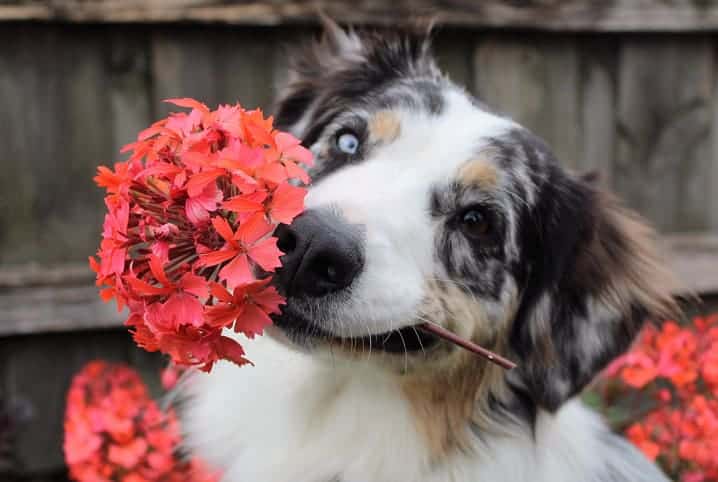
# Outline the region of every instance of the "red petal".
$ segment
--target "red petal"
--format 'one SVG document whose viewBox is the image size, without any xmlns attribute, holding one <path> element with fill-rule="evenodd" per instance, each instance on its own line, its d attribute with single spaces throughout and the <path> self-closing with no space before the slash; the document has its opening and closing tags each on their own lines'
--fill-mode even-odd
<svg viewBox="0 0 718 482">
<path fill-rule="evenodd" d="M 207 281 L 203 278 L 190 272 L 184 274 L 179 283 L 179 285 L 185 292 L 190 293 L 200 298 L 206 298 L 209 294 L 209 289 Z"/>
<path fill-rule="evenodd" d="M 258 183 L 255 179 L 237 170 L 231 177 L 231 183 L 238 188 L 240 192 L 245 193 L 249 193 L 253 192 L 257 189 Z"/>
<path fill-rule="evenodd" d="M 285 300 L 274 287 L 267 287 L 267 288 L 257 293 L 252 295 L 252 298 L 256 304 L 263 308 L 268 313 L 278 313 L 281 311 L 279 306 L 285 304 Z"/>
<path fill-rule="evenodd" d="M 156 123 L 149 127 L 143 130 L 138 134 L 137 139 L 140 141 L 144 141 L 165 131 L 163 124 Z"/>
<path fill-rule="evenodd" d="M 89 256 L 88 259 L 91 270 L 97 274 L 99 274 L 100 269 L 100 265 L 96 258 L 93 256 Z"/>
<path fill-rule="evenodd" d="M 262 335 L 264 328 L 272 323 L 271 319 L 266 312 L 256 305 L 249 303 L 245 307 L 241 315 L 234 324 L 234 331 L 244 333 L 248 338 L 252 338 L 256 335 Z"/>
<path fill-rule="evenodd" d="M 288 177 L 294 179 L 294 178 L 298 179 L 305 184 L 309 184 L 311 180 L 309 176 L 306 171 L 297 164 L 295 162 L 287 160 L 284 163 Z"/>
<path fill-rule="evenodd" d="M 233 244 L 234 240 L 234 233 L 232 229 L 227 220 L 221 217 L 217 216 L 211 219 L 212 224 L 219 235 L 228 243 Z"/>
<path fill-rule="evenodd" d="M 255 144 L 274 145 L 274 140 L 267 129 L 264 128 L 264 126 L 258 126 L 252 123 L 246 123 L 245 127 L 250 133 L 253 138 Z"/>
<path fill-rule="evenodd" d="M 263 269 L 270 272 L 281 266 L 280 257 L 282 253 L 277 246 L 277 238 L 271 237 L 262 241 L 261 241 L 249 249 L 248 252 L 249 257 Z"/>
<path fill-rule="evenodd" d="M 221 303 L 207 308 L 205 315 L 207 322 L 210 326 L 219 328 L 227 326 L 234 322 L 237 317 L 241 315 L 243 311 L 243 307 L 238 307 L 234 305 L 225 303 Z"/>
<path fill-rule="evenodd" d="M 244 357 L 245 352 L 244 351 L 239 343 L 232 339 L 225 337 L 221 337 L 217 342 L 217 351 L 220 357 L 241 366 L 245 364 L 252 363 Z"/>
<path fill-rule="evenodd" d="M 113 444 L 110 445 L 107 453 L 108 461 L 127 469 L 132 469 L 139 464 L 141 460 L 147 451 L 148 445 L 144 439 L 140 438 L 135 438 L 134 440 L 126 444 L 121 445 Z"/>
<path fill-rule="evenodd" d="M 235 239 L 239 240 L 246 245 L 250 245 L 270 233 L 275 228 L 272 224 L 268 222 L 263 212 L 252 216 L 239 226 L 235 235 Z"/>
<path fill-rule="evenodd" d="M 300 163 L 311 166 L 313 162 L 311 151 L 300 145 L 300 141 L 289 133 L 280 132 L 275 135 L 275 141 L 278 148 L 283 154 L 286 157 Z"/>
<path fill-rule="evenodd" d="M 222 205 L 222 207 L 227 210 L 240 213 L 253 213 L 265 210 L 263 202 L 266 197 L 266 193 L 262 191 L 255 191 L 254 193 L 236 196 L 226 201 Z"/>
<path fill-rule="evenodd" d="M 208 185 L 219 177 L 224 174 L 225 171 L 221 169 L 213 169 L 192 175 L 188 181 L 186 186 L 188 194 L 191 197 L 199 196 L 206 187 Z"/>
<path fill-rule="evenodd" d="M 217 265 L 235 257 L 238 253 L 238 250 L 229 249 L 224 250 L 216 251 L 200 255 L 199 264 L 201 266 L 209 267 Z"/>
<path fill-rule="evenodd" d="M 151 244 L 151 251 L 153 255 L 160 259 L 162 263 L 167 263 L 169 259 L 169 254 L 170 246 L 168 242 L 164 241 L 157 241 Z"/>
<path fill-rule="evenodd" d="M 270 215 L 273 220 L 280 223 L 288 224 L 304 210 L 304 199 L 308 191 L 302 188 L 293 186 L 285 183 L 279 185 L 273 194 Z"/>
<path fill-rule="evenodd" d="M 275 135 L 275 142 L 277 147 L 280 151 L 284 151 L 289 149 L 300 144 L 300 140 L 288 133 L 284 132 L 277 132 Z"/>
<path fill-rule="evenodd" d="M 287 171 L 281 163 L 277 162 L 273 162 L 268 164 L 257 169 L 257 177 L 269 181 L 273 183 L 278 184 L 282 183 L 286 181 L 288 176 Z"/>
<path fill-rule="evenodd" d="M 160 162 L 145 169 L 136 175 L 135 179 L 148 177 L 149 176 L 157 176 L 172 177 L 184 171 L 181 167 L 168 163 L 164 162 Z"/>
<path fill-rule="evenodd" d="M 196 196 L 190 199 L 197 202 L 206 210 L 212 212 L 216 210 L 219 204 L 223 199 L 222 191 L 217 187 L 216 183 L 210 183 Z"/>
<path fill-rule="evenodd" d="M 210 217 L 209 211 L 203 207 L 202 203 L 196 199 L 192 198 L 188 198 L 185 203 L 185 213 L 187 217 L 193 225 L 197 226 L 202 225 L 208 221 Z"/>
<path fill-rule="evenodd" d="M 226 281 L 229 288 L 233 290 L 236 286 L 254 281 L 254 278 L 248 262 L 247 255 L 243 254 L 237 256 L 220 270 L 219 275 L 220 279 Z"/>
<path fill-rule="evenodd" d="M 161 316 L 166 318 L 167 321 L 172 322 L 172 326 L 177 328 L 181 325 L 191 325 L 197 327 L 201 326 L 204 322 L 204 315 L 203 306 L 197 298 L 191 295 L 184 293 L 175 293 L 164 303 L 160 312 Z"/>
<path fill-rule="evenodd" d="M 157 281 L 161 283 L 164 287 L 169 288 L 174 285 L 167 277 L 163 267 L 161 261 L 157 256 L 151 255 L 149 259 L 149 266 L 152 273 Z"/>
<path fill-rule="evenodd" d="M 225 289 L 221 284 L 214 282 L 210 282 L 210 291 L 211 295 L 217 298 L 221 301 L 228 302 L 232 302 L 233 298 L 232 294 Z"/>
<path fill-rule="evenodd" d="M 164 102 L 173 104 L 178 106 L 192 109 L 196 109 L 204 113 L 208 113 L 209 111 L 208 107 L 203 103 L 191 98 L 171 98 L 169 99 L 165 99 Z"/>
<path fill-rule="evenodd" d="M 123 278 L 130 286 L 134 291 L 141 295 L 146 296 L 150 296 L 165 295 L 170 293 L 172 289 L 165 288 L 161 288 L 153 286 L 146 282 L 135 277 L 129 276 Z"/>
</svg>

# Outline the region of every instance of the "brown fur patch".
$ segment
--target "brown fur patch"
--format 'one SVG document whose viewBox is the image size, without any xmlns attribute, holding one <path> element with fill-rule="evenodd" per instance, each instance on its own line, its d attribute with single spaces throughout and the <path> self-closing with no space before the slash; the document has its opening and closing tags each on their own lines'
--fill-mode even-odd
<svg viewBox="0 0 718 482">
<path fill-rule="evenodd" d="M 464 185 L 475 185 L 485 189 L 491 189 L 495 188 L 498 182 L 498 172 L 496 167 L 485 157 L 472 159 L 465 163 L 459 170 L 459 181 Z"/>
<path fill-rule="evenodd" d="M 475 437 L 472 433 L 472 426 L 484 431 L 500 431 L 492 422 L 488 402 L 490 393 L 498 399 L 503 399 L 507 389 L 502 368 L 462 349 L 446 344 L 440 354 L 433 357 L 425 364 L 401 379 L 403 392 L 411 404 L 419 430 L 424 434 L 433 460 L 438 461 L 457 451 L 470 451 Z M 422 310 L 425 318 L 439 322 L 456 333 L 488 348 L 502 352 L 505 347 L 505 324 L 498 327 L 488 321 L 481 305 L 477 299 L 453 283 L 430 280 L 426 282 L 428 295 Z"/>
<path fill-rule="evenodd" d="M 388 110 L 382 110 L 373 115 L 369 121 L 369 131 L 371 140 L 375 142 L 388 143 L 394 141 L 399 135 L 401 131 L 401 123 L 396 113 Z"/>
</svg>

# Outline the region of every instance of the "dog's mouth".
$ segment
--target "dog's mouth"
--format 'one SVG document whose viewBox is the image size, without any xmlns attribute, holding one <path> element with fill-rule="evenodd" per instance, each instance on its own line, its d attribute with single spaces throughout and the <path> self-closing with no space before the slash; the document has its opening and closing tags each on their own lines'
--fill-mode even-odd
<svg viewBox="0 0 718 482">
<path fill-rule="evenodd" d="M 342 337 L 332 333 L 304 318 L 290 313 L 285 312 L 273 319 L 274 325 L 281 329 L 293 342 L 302 345 L 311 345 L 323 342 L 353 351 L 382 351 L 390 354 L 423 353 L 438 344 L 439 338 L 431 334 L 418 329 L 416 325 L 411 325 L 386 332 L 359 337 Z"/>
</svg>

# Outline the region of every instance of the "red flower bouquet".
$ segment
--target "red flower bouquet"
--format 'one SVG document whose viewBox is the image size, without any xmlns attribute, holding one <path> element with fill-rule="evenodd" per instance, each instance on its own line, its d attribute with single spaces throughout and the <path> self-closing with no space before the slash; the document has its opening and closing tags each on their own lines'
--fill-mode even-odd
<svg viewBox="0 0 718 482">
<path fill-rule="evenodd" d="M 672 478 L 684 482 L 705 482 L 718 480 L 718 314 L 706 317 L 696 317 L 690 325 L 682 326 L 672 321 L 665 322 L 659 327 L 649 325 L 644 329 L 632 350 L 612 363 L 606 370 L 599 388 L 607 405 L 631 405 L 624 408 L 630 421 L 624 425 L 626 436 L 649 457 L 657 461 Z"/>
<path fill-rule="evenodd" d="M 269 315 L 278 312 L 283 299 L 269 283 L 271 274 L 280 264 L 280 251 L 272 234 L 278 223 L 288 223 L 302 211 L 306 190 L 293 184 L 292 179 L 307 184 L 310 180 L 301 165 L 311 166 L 313 156 L 292 135 L 272 129 L 272 118 L 265 119 L 260 110 L 248 111 L 238 106 L 221 106 L 212 112 L 203 104 L 191 99 L 174 99 L 169 101 L 191 111 L 173 114 L 140 133 L 137 141 L 122 149 L 132 154 L 127 161 L 115 164 L 114 169 L 100 167 L 94 181 L 108 192 L 105 201 L 108 211 L 104 223 L 101 246 L 96 257 L 89 258 L 104 300 L 116 299 L 120 309 L 128 307 L 130 315 L 125 324 L 131 328 L 135 341 L 143 348 L 168 354 L 176 364 L 198 366 L 208 372 L 216 360 L 225 359 L 241 365 L 248 362 L 240 345 L 234 339 L 221 335 L 225 327 L 252 338 L 271 322 Z"/>
<path fill-rule="evenodd" d="M 180 432 L 176 416 L 173 411 L 163 412 L 149 396 L 145 386 L 136 372 L 124 365 L 94 361 L 89 363 L 74 377 L 67 399 L 64 447 L 65 457 L 72 479 L 82 482 L 215 482 L 219 480 L 218 474 L 211 472 L 198 459 L 182 460 L 176 454 L 180 439 Z"/>
</svg>

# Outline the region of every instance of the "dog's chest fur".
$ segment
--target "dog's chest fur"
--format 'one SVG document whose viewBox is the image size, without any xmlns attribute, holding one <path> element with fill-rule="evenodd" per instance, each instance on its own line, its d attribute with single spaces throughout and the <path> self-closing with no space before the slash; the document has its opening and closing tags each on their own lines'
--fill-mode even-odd
<svg viewBox="0 0 718 482">
<path fill-rule="evenodd" d="M 473 450 L 465 453 L 455 452 L 441 460 L 433 460 L 430 448 L 395 377 L 383 376 L 356 363 L 345 366 L 322 365 L 310 358 L 293 352 L 271 340 L 256 340 L 250 346 L 250 357 L 257 366 L 240 368 L 226 364 L 218 365 L 210 376 L 199 374 L 189 382 L 188 390 L 196 395 L 188 403 L 184 413 L 184 427 L 188 433 L 188 448 L 223 470 L 225 482 L 392 482 L 487 481 L 495 482 L 628 481 L 666 480 L 627 443 L 608 433 L 595 416 L 575 402 L 569 402 L 555 415 L 539 414 L 534 435 L 520 426 L 510 427 L 505 434 L 476 433 Z"/>
</svg>

